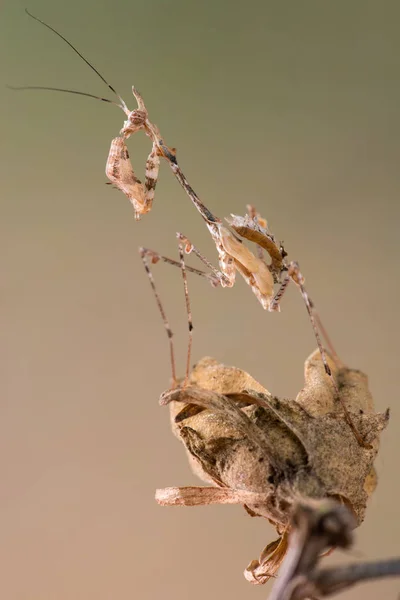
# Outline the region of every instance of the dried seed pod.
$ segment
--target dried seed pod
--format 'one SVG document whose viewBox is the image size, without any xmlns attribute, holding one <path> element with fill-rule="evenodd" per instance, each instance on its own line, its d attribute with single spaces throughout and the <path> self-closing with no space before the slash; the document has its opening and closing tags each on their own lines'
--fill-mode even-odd
<svg viewBox="0 0 400 600">
<path fill-rule="evenodd" d="M 373 464 L 379 445 L 379 434 L 387 425 L 389 412 L 375 414 L 366 376 L 359 371 L 337 366 L 330 360 L 330 365 L 341 395 L 355 425 L 369 447 L 360 446 L 343 416 L 342 404 L 336 399 L 332 383 L 326 376 L 320 353 L 317 349 L 305 362 L 305 385 L 295 400 L 280 399 L 272 395 L 248 374 L 240 369 L 225 366 L 210 358 L 204 358 L 193 369 L 187 387 L 170 390 L 162 395 L 160 404 L 170 404 L 173 431 L 184 444 L 193 470 L 204 481 L 217 487 L 168 488 L 157 491 L 156 499 L 162 505 L 194 505 L 218 503 L 240 503 L 251 515 L 265 517 L 275 526 L 280 538 L 266 547 L 258 561 L 252 561 L 245 571 L 245 578 L 254 583 L 263 583 L 277 571 L 287 549 L 287 536 L 293 505 L 299 501 L 316 501 L 331 497 L 346 504 L 354 514 L 358 526 L 364 518 L 367 501 L 377 482 Z"/>
</svg>

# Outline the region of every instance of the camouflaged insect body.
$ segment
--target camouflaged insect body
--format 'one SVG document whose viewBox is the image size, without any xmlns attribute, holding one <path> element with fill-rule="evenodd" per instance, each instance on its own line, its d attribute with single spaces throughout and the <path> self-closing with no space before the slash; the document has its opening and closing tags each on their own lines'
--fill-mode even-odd
<svg viewBox="0 0 400 600">
<path fill-rule="evenodd" d="M 262 583 L 277 571 L 287 549 L 287 532 L 293 505 L 300 499 L 316 500 L 330 497 L 341 500 L 353 510 L 358 526 L 364 520 L 367 499 L 377 484 L 373 463 L 379 446 L 379 433 L 387 425 L 388 413 L 374 414 L 372 397 L 368 389 L 367 377 L 361 372 L 343 367 L 339 369 L 330 363 L 340 391 L 356 427 L 370 448 L 361 447 L 343 417 L 341 405 L 334 397 L 331 383 L 326 376 L 318 349 L 305 362 L 305 386 L 294 401 L 274 397 L 248 374 L 234 367 L 227 367 L 210 358 L 202 359 L 192 371 L 188 387 L 169 391 L 162 396 L 161 404 L 171 403 L 172 430 L 184 444 L 193 470 L 202 480 L 219 488 L 168 488 L 157 492 L 157 500 L 164 505 L 181 504 L 242 503 L 251 515 L 267 518 L 275 527 L 281 537 L 267 546 L 258 561 L 252 561 L 244 575 L 254 583 Z"/>
</svg>

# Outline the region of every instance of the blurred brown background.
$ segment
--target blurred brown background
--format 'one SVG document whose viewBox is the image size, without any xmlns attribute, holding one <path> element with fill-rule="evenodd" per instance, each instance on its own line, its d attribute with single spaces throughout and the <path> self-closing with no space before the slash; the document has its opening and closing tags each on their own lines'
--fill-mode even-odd
<svg viewBox="0 0 400 600">
<path fill-rule="evenodd" d="M 153 599 L 266 598 L 269 589 L 250 587 L 241 572 L 275 534 L 266 522 L 249 518 L 241 507 L 160 508 L 153 499 L 155 487 L 196 484 L 181 446 L 170 433 L 167 410 L 158 407 L 158 395 L 168 386 L 170 374 L 166 338 L 136 249 L 140 244 L 177 257 L 175 231 L 183 231 L 215 263 L 215 250 L 202 221 L 164 164 L 152 213 L 136 224 L 127 198 L 105 185 L 104 167 L 110 142 L 122 126 L 123 114 L 117 108 L 84 98 L 46 92 L 11 92 L 3 86 L 1 93 L 1 271 L 0 294 L 2 330 L 0 429 L 0 596 L 8 600 Z M 344 362 L 368 373 L 378 410 L 391 406 L 393 416 L 376 463 L 380 481 L 351 557 L 376 558 L 399 553 L 398 314 L 400 95 L 399 3 L 386 1 L 195 2 L 150 0 L 103 2 L 34 0 L 27 8 L 62 32 L 97 66 L 133 108 L 130 86 L 136 84 L 169 145 L 177 146 L 181 164 L 194 188 L 217 215 L 243 214 L 246 202 L 254 202 L 305 274 L 308 288 Z M 205 281 L 189 278 L 195 327 L 194 361 L 207 354 L 247 370 L 274 393 L 293 397 L 302 386 L 303 363 L 315 344 L 302 299 L 295 288 L 288 291 L 279 314 L 266 314 L 242 280 L 231 290 L 212 289 Z M 21 2 L 2 3 L 0 26 L 2 84 L 63 86 L 107 96 L 107 89 L 64 43 L 25 15 Z M 154 272 L 175 332 L 180 370 L 184 369 L 187 335 L 180 271 L 157 265 Z M 390 581 L 354 589 L 343 598 L 396 598 L 400 583 Z M 141 134 L 128 143 L 137 174 L 142 175 L 150 142 Z M 350 560 L 338 554 L 327 561 Z"/>
</svg>

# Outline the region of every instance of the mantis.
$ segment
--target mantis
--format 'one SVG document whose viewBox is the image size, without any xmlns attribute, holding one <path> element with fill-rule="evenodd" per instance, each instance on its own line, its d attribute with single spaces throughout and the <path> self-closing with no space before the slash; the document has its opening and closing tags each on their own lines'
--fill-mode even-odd
<svg viewBox="0 0 400 600">
<path fill-rule="evenodd" d="M 115 96 L 114 100 L 75 90 L 38 86 L 26 86 L 13 89 L 42 89 L 81 95 L 116 105 L 124 112 L 126 118 L 118 136 L 112 139 L 106 165 L 106 175 L 110 183 L 125 194 L 132 204 L 136 221 L 149 212 L 152 208 L 158 177 L 161 159 L 165 160 L 185 192 L 201 216 L 215 244 L 218 256 L 218 267 L 214 266 L 183 233 L 177 233 L 180 249 L 180 261 L 175 261 L 150 249 L 140 248 L 140 253 L 151 281 L 170 341 L 173 380 L 176 380 L 171 331 L 155 288 L 149 265 L 160 260 L 181 268 L 184 274 L 190 333 L 192 325 L 186 282 L 186 271 L 205 277 L 214 286 L 233 287 L 237 271 L 242 276 L 263 308 L 269 312 L 280 311 L 280 303 L 290 282 L 294 283 L 302 296 L 314 333 L 326 374 L 330 379 L 336 395 L 342 406 L 345 418 L 360 445 L 364 447 L 364 441 L 357 430 L 341 397 L 339 388 L 329 366 L 326 353 L 321 338 L 322 334 L 337 365 L 341 363 L 326 333 L 304 284 L 305 280 L 297 261 L 286 261 L 287 254 L 282 243 L 277 240 L 268 228 L 266 220 L 251 205 L 247 206 L 248 213 L 244 217 L 233 215 L 224 222 L 206 207 L 189 183 L 177 161 L 176 150 L 166 145 L 157 126 L 151 121 L 142 96 L 133 85 L 132 92 L 137 104 L 135 110 L 130 110 L 124 100 L 95 67 L 61 34 L 48 24 L 26 11 L 29 16 L 49 29 L 65 42 L 100 78 Z M 146 162 L 144 184 L 138 179 L 131 164 L 126 141 L 141 130 L 151 139 L 151 149 Z M 194 254 L 206 266 L 207 272 L 184 265 L 182 248 L 186 254 Z M 244 239 L 256 245 L 256 252 L 252 252 L 244 243 Z M 188 352 L 187 378 L 190 352 Z"/>
</svg>

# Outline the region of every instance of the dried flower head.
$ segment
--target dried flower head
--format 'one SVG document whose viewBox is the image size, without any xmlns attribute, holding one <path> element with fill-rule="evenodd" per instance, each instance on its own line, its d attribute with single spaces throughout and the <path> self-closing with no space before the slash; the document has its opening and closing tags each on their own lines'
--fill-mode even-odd
<svg viewBox="0 0 400 600">
<path fill-rule="evenodd" d="M 376 486 L 376 476 L 373 464 L 379 445 L 379 434 L 387 425 L 389 412 L 375 414 L 366 376 L 359 371 L 337 366 L 330 359 L 330 366 L 341 395 L 358 430 L 369 446 L 360 446 L 343 417 L 342 404 L 336 399 L 333 386 L 327 378 L 318 349 L 305 362 L 305 385 L 295 400 L 281 399 L 272 395 L 246 372 L 234 367 L 228 367 L 211 358 L 204 358 L 193 369 L 187 386 L 164 392 L 159 403 L 170 406 L 173 432 L 184 444 L 194 473 L 213 487 L 184 487 L 156 490 L 157 503 L 164 505 L 242 504 L 250 515 L 264 517 L 274 525 L 280 537 L 265 548 L 258 560 L 253 560 L 245 571 L 245 577 L 253 583 L 263 583 L 276 573 L 285 555 L 292 511 L 298 501 L 317 501 L 328 498 L 339 500 L 350 508 L 358 526 L 363 521 L 368 498 Z"/>
</svg>

